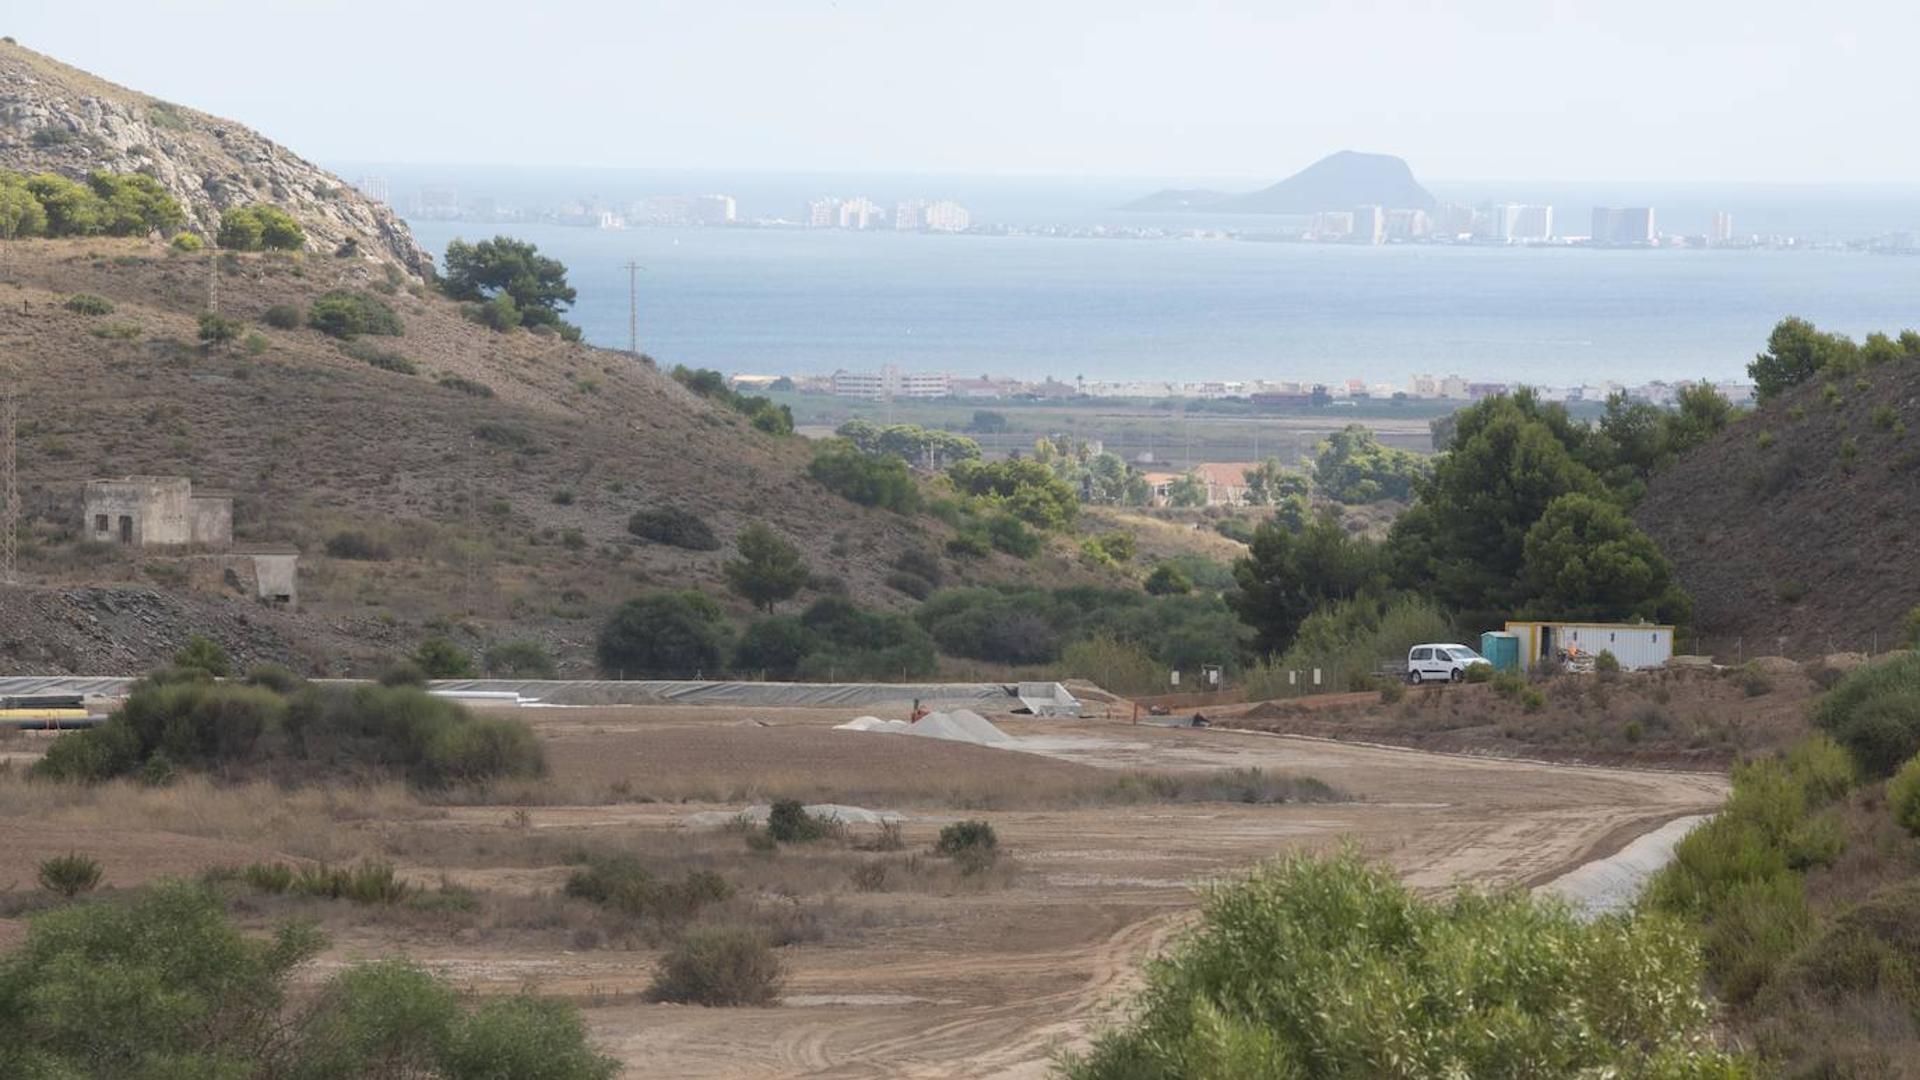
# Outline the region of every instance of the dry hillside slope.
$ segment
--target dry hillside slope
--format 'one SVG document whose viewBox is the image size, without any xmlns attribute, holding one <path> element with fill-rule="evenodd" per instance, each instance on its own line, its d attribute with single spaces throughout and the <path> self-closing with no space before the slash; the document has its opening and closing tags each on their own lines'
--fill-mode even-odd
<svg viewBox="0 0 1920 1080">
<path fill-rule="evenodd" d="M 314 251 L 330 252 L 349 239 L 357 242 L 370 258 L 380 254 L 419 276 L 431 273 L 431 258 L 414 240 L 406 224 L 389 207 L 366 198 L 341 180 L 244 126 L 121 87 L 7 41 L 0 41 L 0 167 L 24 173 L 53 172 L 79 179 L 94 170 L 150 173 L 182 204 L 193 230 L 212 237 L 223 210 L 267 201 L 289 212 L 303 225 Z"/>
<path fill-rule="evenodd" d="M 1834 379 L 1816 378 L 1732 426 L 1656 478 L 1634 516 L 1674 562 L 1681 581 L 1694 597 L 1696 622 L 1708 648 L 1730 652 L 1740 640 L 1748 656 L 1772 652 L 1800 655 L 1892 645 L 1902 619 L 1920 600 L 1920 445 L 1920 364 L 1895 362 Z"/>
<path fill-rule="evenodd" d="M 576 672 L 584 668 L 599 617 L 646 586 L 722 588 L 719 566 L 748 522 L 765 521 L 800 544 L 814 569 L 868 603 L 905 603 L 882 583 L 902 549 L 938 545 L 939 524 L 860 508 L 828 493 L 804 474 L 811 453 L 805 440 L 770 436 L 628 356 L 520 331 L 499 335 L 464 319 L 457 305 L 419 287 L 400 288 L 366 261 L 310 255 L 221 256 L 220 311 L 245 321 L 256 343 L 209 350 L 198 343 L 196 320 L 205 303 L 211 260 L 135 240 L 38 241 L 0 245 L 0 350 L 19 371 L 21 492 L 29 515 L 24 567 L 29 584 L 57 587 L 123 581 L 184 591 L 161 567 L 79 541 L 79 494 L 86 478 L 135 474 L 188 475 L 197 485 L 234 491 L 237 540 L 298 544 L 303 554 L 302 616 L 322 638 L 295 650 L 321 669 L 355 663 L 332 645 L 342 636 L 380 645 L 387 655 L 446 623 L 468 645 L 521 636 L 545 640 Z M 383 295 L 406 323 L 401 337 L 362 337 L 354 344 L 399 355 L 418 369 L 412 376 L 379 369 L 312 328 L 272 329 L 263 319 L 269 305 L 305 306 L 322 292 L 343 286 Z M 624 526 L 637 508 L 677 505 L 704 518 L 724 547 L 698 553 L 634 540 Z M 327 558 L 325 541 L 345 530 L 360 530 L 388 549 L 384 560 Z M 115 311 L 86 316 L 64 305 L 77 292 L 109 298 Z M 65 665 L 13 651 L 14 668 L 61 670 Z M 1050 573 L 996 561 L 971 573 Z M 190 628 L 169 627 L 150 644 L 155 656 Z M 439 384 L 447 376 L 468 381 L 469 391 Z"/>
</svg>

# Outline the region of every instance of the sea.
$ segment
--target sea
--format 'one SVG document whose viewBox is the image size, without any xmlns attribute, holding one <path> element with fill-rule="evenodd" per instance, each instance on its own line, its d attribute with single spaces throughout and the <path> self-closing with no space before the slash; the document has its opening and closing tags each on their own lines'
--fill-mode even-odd
<svg viewBox="0 0 1920 1080">
<path fill-rule="evenodd" d="M 1653 205 L 1662 230 L 1703 232 L 1716 209 L 1733 213 L 1737 233 L 1797 235 L 1800 249 L 1615 249 L 1392 245 L 1373 247 L 1214 239 L 1129 239 L 1012 235 L 940 235 L 785 228 L 598 228 L 411 219 L 417 239 L 438 255 L 451 239 L 516 235 L 563 262 L 580 296 L 570 316 L 596 345 L 628 346 L 630 262 L 637 263 L 639 347 L 663 362 L 752 374 L 806 374 L 882 367 L 1067 381 L 1246 380 L 1405 382 L 1417 373 L 1550 386 L 1704 378 L 1737 382 L 1776 321 L 1790 314 L 1851 335 L 1920 325 L 1920 257 L 1869 253 L 1846 242 L 1920 228 L 1920 186 L 1527 185 L 1490 183 L 1430 186 L 1441 199 L 1552 202 L 1566 231 L 1582 231 L 1592 205 Z M 732 193 L 744 218 L 799 218 L 808 197 L 865 194 L 884 205 L 903 198 L 954 198 L 969 206 L 975 221 L 1027 227 L 1108 225 L 1272 231 L 1271 218 L 1138 214 L 1119 207 L 1163 186 L 1205 186 L 1207 179 L 855 176 L 380 166 L 336 165 L 344 177 L 382 176 L 403 215 L 420 187 L 437 186 L 502 206 L 554 206 L 581 199 L 617 206 L 650 194 Z M 1260 185 L 1242 178 L 1217 185 L 1243 191 Z"/>
</svg>

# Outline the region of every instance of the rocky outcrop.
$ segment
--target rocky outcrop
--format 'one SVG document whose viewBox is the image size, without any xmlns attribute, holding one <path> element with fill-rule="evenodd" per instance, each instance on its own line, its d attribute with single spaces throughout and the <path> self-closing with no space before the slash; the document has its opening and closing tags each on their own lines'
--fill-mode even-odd
<svg viewBox="0 0 1920 1080">
<path fill-rule="evenodd" d="M 367 198 L 345 182 L 242 125 L 120 87 L 8 42 L 0 42 L 0 167 L 26 173 L 54 172 L 78 178 L 93 170 L 148 173 L 164 185 L 186 209 L 192 230 L 212 237 L 224 210 L 260 202 L 276 204 L 300 221 L 314 250 L 331 254 L 350 242 L 365 257 L 394 262 L 416 277 L 432 274 L 431 257 L 415 242 L 406 223 L 387 206 Z"/>
</svg>

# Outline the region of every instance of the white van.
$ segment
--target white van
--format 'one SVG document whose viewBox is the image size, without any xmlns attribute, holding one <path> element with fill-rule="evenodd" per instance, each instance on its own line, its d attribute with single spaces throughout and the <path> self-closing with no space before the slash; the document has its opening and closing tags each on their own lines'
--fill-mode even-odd
<svg viewBox="0 0 1920 1080">
<path fill-rule="evenodd" d="M 1488 660 L 1471 648 L 1457 643 L 1429 643 L 1415 646 L 1408 652 L 1406 681 L 1415 685 L 1431 680 L 1448 681 L 1457 683 L 1465 681 L 1467 669 L 1477 664 L 1490 664 Z"/>
</svg>

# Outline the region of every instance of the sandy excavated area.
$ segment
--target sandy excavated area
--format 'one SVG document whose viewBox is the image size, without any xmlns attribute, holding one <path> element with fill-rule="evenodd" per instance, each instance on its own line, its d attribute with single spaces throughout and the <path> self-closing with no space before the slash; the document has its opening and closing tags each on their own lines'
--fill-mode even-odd
<svg viewBox="0 0 1920 1080">
<path fill-rule="evenodd" d="M 1016 855 L 1021 873 L 1004 892 L 917 899 L 938 918 L 846 947 L 795 947 L 784 1008 L 717 1010 L 620 1002 L 589 1009 L 595 1032 L 641 1076 L 829 1076 L 1038 1077 L 1054 1047 L 1075 1041 L 1116 1012 L 1144 960 L 1166 944 L 1195 904 L 1194 887 L 1292 848 L 1330 848 L 1350 839 L 1418 885 L 1542 883 L 1673 818 L 1717 806 L 1726 789 L 1718 776 L 1562 767 L 1445 756 L 1237 732 L 1169 729 L 1112 722 L 991 718 L 1035 753 L 950 745 L 899 736 L 813 730 L 844 720 L 842 713 L 760 712 L 761 728 L 701 709 L 624 709 L 526 713 L 548 738 L 557 774 L 626 781 L 635 791 L 688 784 L 696 775 L 752 784 L 755 773 L 814 779 L 806 793 L 853 803 L 897 785 L 994 793 L 983 810 L 907 807 L 910 841 L 923 842 L 947 819 L 985 816 Z M 1161 804 L 1032 810 L 992 808 L 1024 784 L 1084 781 L 1086 774 L 1060 765 L 1099 769 L 1203 770 L 1250 767 L 1316 776 L 1361 801 L 1281 807 Z M 605 821 L 611 810 L 661 828 L 695 807 L 631 806 L 576 811 Z M 603 995 L 636 986 L 644 966 L 597 967 L 586 979 Z"/>
<path fill-rule="evenodd" d="M 538 898 L 566 879 L 561 859 L 511 856 L 542 840 L 641 845 L 683 842 L 689 815 L 734 810 L 781 794 L 905 813 L 907 848 L 925 851 L 943 823 L 975 816 L 992 822 L 1013 865 L 992 884 L 863 894 L 841 879 L 808 878 L 803 899 L 829 904 L 837 928 L 819 940 L 781 948 L 790 975 L 779 1008 L 713 1009 L 642 1002 L 660 952 L 655 948 L 578 947 L 506 933 L 449 932 L 399 919 L 328 921 L 336 942 L 312 976 L 352 959 L 404 953 L 483 993 L 533 988 L 578 999 L 598 1040 L 638 1077 L 1043 1077 L 1052 1054 L 1118 1016 L 1142 963 L 1170 942 L 1196 906 L 1195 888 L 1285 851 L 1355 843 L 1426 890 L 1460 883 L 1539 885 L 1674 818 L 1713 809 L 1727 790 L 1722 776 L 1548 765 L 1359 746 L 1258 733 L 991 716 L 1025 748 L 1007 751 L 907 736 L 830 730 L 853 715 L 843 710 L 520 709 L 546 743 L 554 775 L 527 795 L 524 816 L 512 804 L 334 812 L 333 850 L 385 854 L 410 877 Z M 1353 802 L 1281 805 L 1152 802 L 1118 805 L 1092 796 L 1120 770 L 1201 771 L 1247 767 L 1315 777 L 1355 797 Z M 111 884 L 196 869 L 218 850 L 287 851 L 288 839 L 162 823 L 125 828 L 120 843 L 148 853 L 124 871 L 108 865 Z M 91 844 L 98 809 L 63 832 L 60 814 L 43 815 L 44 847 Z M 782 851 L 771 866 L 798 868 L 809 855 Z"/>
</svg>

